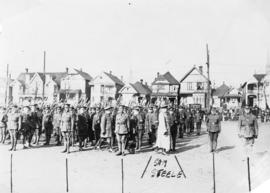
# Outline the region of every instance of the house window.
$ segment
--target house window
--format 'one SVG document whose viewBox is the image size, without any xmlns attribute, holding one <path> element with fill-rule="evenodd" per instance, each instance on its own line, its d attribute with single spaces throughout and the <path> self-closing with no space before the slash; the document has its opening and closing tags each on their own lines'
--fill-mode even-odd
<svg viewBox="0 0 270 193">
<path fill-rule="evenodd" d="M 201 82 L 197 82 L 197 90 L 203 90 L 203 83 Z"/>
<path fill-rule="evenodd" d="M 193 90 L 192 87 L 192 82 L 188 82 L 187 85 L 187 90 Z"/>
</svg>

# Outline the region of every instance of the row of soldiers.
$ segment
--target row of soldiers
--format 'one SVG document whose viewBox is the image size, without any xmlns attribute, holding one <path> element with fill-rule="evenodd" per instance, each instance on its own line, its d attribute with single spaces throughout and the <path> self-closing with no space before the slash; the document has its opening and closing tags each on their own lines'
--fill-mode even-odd
<svg viewBox="0 0 270 193">
<path fill-rule="evenodd" d="M 142 144 L 143 136 L 147 136 L 149 145 L 154 148 L 157 136 L 157 131 L 159 123 L 158 117 L 159 107 L 154 105 L 147 107 L 136 106 L 132 108 L 122 105 L 115 107 L 108 106 L 104 108 L 98 106 L 89 108 L 85 106 L 80 106 L 76 108 L 72 107 L 66 103 L 63 108 L 59 106 L 52 107 L 48 106 L 41 108 L 35 105 L 20 107 L 13 105 L 10 109 L 0 108 L 0 118 L 1 140 L 4 144 L 8 133 L 11 141 L 11 150 L 16 151 L 17 139 L 22 138 L 23 148 L 29 148 L 34 144 L 38 146 L 41 134 L 45 133 L 45 143 L 42 145 L 49 145 L 51 142 L 51 137 L 55 135 L 56 145 L 60 145 L 64 142 L 64 152 L 70 153 L 70 146 L 73 146 L 78 141 L 80 151 L 88 145 L 92 146 L 97 149 L 100 149 L 102 145 L 106 143 L 109 151 L 112 152 L 116 142 L 118 147 L 117 155 L 125 155 L 128 149 L 132 153 L 141 150 Z M 203 116 L 202 112 L 198 110 L 194 111 L 181 107 L 165 106 L 168 110 L 171 142 L 171 150 L 175 152 L 176 137 L 183 138 L 184 134 L 190 135 L 196 129 L 198 135 L 200 135 Z"/>
</svg>

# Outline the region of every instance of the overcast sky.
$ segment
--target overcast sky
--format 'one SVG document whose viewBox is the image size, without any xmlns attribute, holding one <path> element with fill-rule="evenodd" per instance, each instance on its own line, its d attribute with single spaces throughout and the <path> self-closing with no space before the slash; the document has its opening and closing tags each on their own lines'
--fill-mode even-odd
<svg viewBox="0 0 270 193">
<path fill-rule="evenodd" d="M 195 65 L 204 65 L 205 71 L 206 53 L 206 43 L 209 44 L 211 64 L 211 79 L 219 86 L 224 80 L 227 84 L 237 86 L 250 78 L 254 72 L 264 72 L 267 61 L 267 53 L 270 47 L 270 0 L 132 0 L 17 0 L 0 0 L 0 56 L 0 65 L 1 74 L 4 74 L 6 63 L 10 64 L 12 77 L 15 77 L 27 67 L 31 71 L 42 71 L 43 49 L 47 51 L 47 71 L 64 71 L 66 67 L 73 68 L 81 68 L 93 77 L 103 70 L 107 71 L 111 70 L 116 75 L 123 75 L 125 80 L 129 80 L 131 70 L 133 82 L 142 78 L 151 83 L 157 72 L 164 73 L 169 70 L 178 80 Z"/>
</svg>

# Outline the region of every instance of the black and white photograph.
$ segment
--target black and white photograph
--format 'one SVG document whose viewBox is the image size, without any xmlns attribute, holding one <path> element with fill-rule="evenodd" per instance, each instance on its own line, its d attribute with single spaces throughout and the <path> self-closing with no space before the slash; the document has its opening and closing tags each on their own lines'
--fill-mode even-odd
<svg viewBox="0 0 270 193">
<path fill-rule="evenodd" d="M 266 0 L 0 0 L 0 193 L 202 193 L 270 193 L 270 1 Z"/>
</svg>

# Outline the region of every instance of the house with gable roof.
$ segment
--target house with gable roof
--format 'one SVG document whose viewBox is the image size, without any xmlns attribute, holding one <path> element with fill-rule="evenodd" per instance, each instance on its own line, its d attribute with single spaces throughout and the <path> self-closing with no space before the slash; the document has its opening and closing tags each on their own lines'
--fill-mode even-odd
<svg viewBox="0 0 270 193">
<path fill-rule="evenodd" d="M 176 79 L 170 72 L 166 72 L 165 74 L 161 74 L 158 72 L 156 77 L 152 83 L 152 95 L 151 93 L 152 103 L 153 103 L 157 100 L 158 100 L 165 97 L 166 98 L 170 100 L 172 102 L 176 102 L 178 97 L 179 89 L 180 84 L 179 83 Z"/>
<path fill-rule="evenodd" d="M 130 106 L 132 106 L 144 103 L 145 101 L 146 103 L 150 101 L 152 91 L 150 87 L 146 84 L 148 83 L 143 83 L 143 79 L 141 79 L 141 80 L 134 83 L 129 83 L 124 86 L 119 92 L 122 96 L 122 100 L 124 104 L 130 104 Z M 133 103 L 135 105 L 133 105 L 129 103 Z"/>
<path fill-rule="evenodd" d="M 13 81 L 9 84 L 12 89 L 12 102 L 18 104 L 19 104 L 25 101 L 32 101 L 41 100 L 43 97 L 43 83 L 44 85 L 44 97 L 46 101 L 51 102 L 58 100 L 59 93 L 60 89 L 60 82 L 62 77 L 66 76 L 67 72 L 46 72 L 45 74 L 40 72 L 29 72 L 27 68 L 26 71 L 22 73 L 20 73 L 18 77 Z"/>
<path fill-rule="evenodd" d="M 85 72 L 81 69 L 80 70 L 76 69 L 75 68 L 73 73 L 69 73 L 61 79 L 61 83 L 60 98 L 61 100 L 65 100 L 70 103 L 75 103 L 80 101 L 81 100 L 87 101 L 90 99 L 91 93 L 89 82 L 93 79 L 89 74 Z"/>
<path fill-rule="evenodd" d="M 121 90 L 124 85 L 122 78 L 121 79 L 112 73 L 112 71 L 108 72 L 103 71 L 90 82 L 89 83 L 90 88 L 91 92 L 91 103 L 99 103 L 103 101 L 114 100 L 112 99 L 117 99 L 119 95 L 119 91 Z"/>
<path fill-rule="evenodd" d="M 200 104 L 202 108 L 206 108 L 207 90 L 208 81 L 210 81 L 203 73 L 203 67 L 201 66 L 200 65 L 198 69 L 196 66 L 193 66 L 184 76 L 180 81 L 180 98 L 181 98 L 180 102 L 182 105 L 199 104 Z"/>
</svg>

